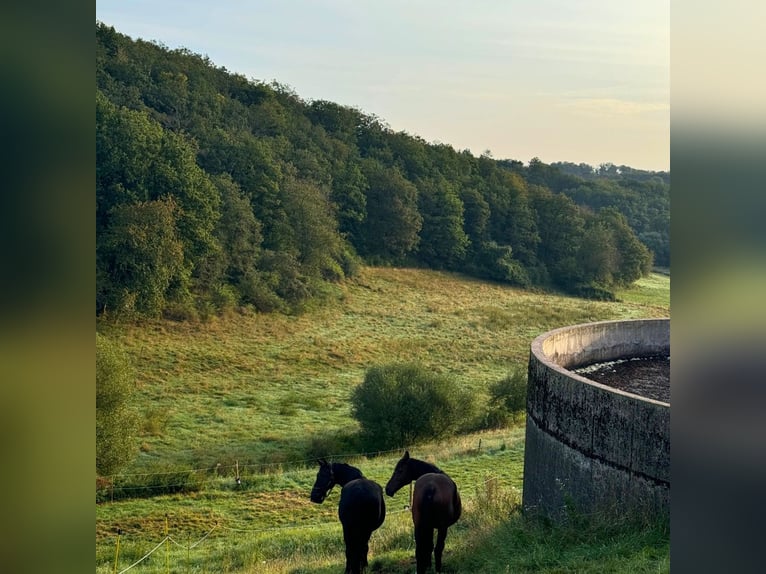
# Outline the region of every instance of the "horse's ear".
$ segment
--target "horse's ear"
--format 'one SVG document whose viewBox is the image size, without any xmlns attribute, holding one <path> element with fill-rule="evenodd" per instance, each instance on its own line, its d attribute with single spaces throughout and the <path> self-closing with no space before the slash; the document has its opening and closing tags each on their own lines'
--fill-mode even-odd
<svg viewBox="0 0 766 574">
<path fill-rule="evenodd" d="M 405 460 L 410 458 L 409 452 L 410 451 L 406 450 L 403 457 Z"/>
<path fill-rule="evenodd" d="M 319 458 L 317 462 L 321 465 L 319 466 L 325 466 L 327 465 L 327 461 L 323 458 Z"/>
</svg>

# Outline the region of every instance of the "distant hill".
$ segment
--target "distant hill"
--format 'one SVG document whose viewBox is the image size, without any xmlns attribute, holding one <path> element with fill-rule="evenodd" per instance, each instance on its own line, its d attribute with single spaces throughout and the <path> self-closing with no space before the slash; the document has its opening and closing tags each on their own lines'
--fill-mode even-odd
<svg viewBox="0 0 766 574">
<path fill-rule="evenodd" d="M 381 117 L 324 100 L 305 100 L 286 86 L 247 79 L 185 49 L 171 50 L 161 44 L 132 39 L 97 21 L 96 25 L 97 261 L 97 313 L 184 318 L 215 313 L 246 304 L 262 311 L 295 311 L 327 292 L 327 285 L 353 275 L 360 262 L 445 269 L 525 287 L 549 288 L 602 299 L 647 273 L 653 263 L 669 267 L 669 174 L 606 164 L 595 169 L 574 164 L 492 159 L 391 129 Z"/>
<path fill-rule="evenodd" d="M 626 180 L 649 181 L 656 180 L 668 185 L 670 184 L 670 173 L 667 171 L 656 171 L 642 170 L 623 165 L 618 166 L 612 163 L 604 163 L 597 166 L 592 166 L 585 163 L 575 164 L 571 162 L 555 162 L 550 165 L 565 174 L 577 176 L 583 179 L 592 180 L 604 179 L 619 180 Z"/>
</svg>

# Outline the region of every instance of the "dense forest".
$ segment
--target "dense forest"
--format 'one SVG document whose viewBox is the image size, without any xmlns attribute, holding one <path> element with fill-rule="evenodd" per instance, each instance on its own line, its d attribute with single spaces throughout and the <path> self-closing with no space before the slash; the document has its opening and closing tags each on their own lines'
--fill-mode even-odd
<svg viewBox="0 0 766 574">
<path fill-rule="evenodd" d="M 669 266 L 669 174 L 606 164 L 597 167 L 570 163 L 546 164 L 535 158 L 528 163 L 482 156 L 391 129 L 382 118 L 325 100 L 306 101 L 285 85 L 255 81 L 216 65 L 204 56 L 129 37 L 97 21 L 96 28 L 96 224 L 97 314 L 189 318 L 247 305 L 262 311 L 294 311 L 326 292 L 328 285 L 353 275 L 360 264 L 409 265 L 456 271 L 518 286 L 554 289 L 583 296 L 610 298 L 615 288 L 631 283 L 649 271 L 652 265 Z"/>
</svg>

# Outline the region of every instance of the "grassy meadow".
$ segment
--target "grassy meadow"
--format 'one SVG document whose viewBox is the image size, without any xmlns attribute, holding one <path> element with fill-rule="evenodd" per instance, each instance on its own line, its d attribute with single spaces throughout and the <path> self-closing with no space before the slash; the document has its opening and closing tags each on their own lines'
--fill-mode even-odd
<svg viewBox="0 0 766 574">
<path fill-rule="evenodd" d="M 205 323 L 147 322 L 139 324 L 98 324 L 99 331 L 122 343 L 137 368 L 137 407 L 143 418 L 139 455 L 131 466 L 102 485 L 96 510 L 96 572 L 107 573 L 123 570 L 148 553 L 169 534 L 167 542 L 130 571 L 139 573 L 194 572 L 323 574 L 343 571 L 343 545 L 337 515 L 338 488 L 319 506 L 307 499 L 315 476 L 314 458 L 326 454 L 359 466 L 368 477 L 385 484 L 401 452 L 362 453 L 355 440 L 358 427 L 350 413 L 349 396 L 370 366 L 399 361 L 416 361 L 449 376 L 473 391 L 477 405 L 487 404 L 486 386 L 503 378 L 514 368 L 525 369 L 531 340 L 542 332 L 565 325 L 598 320 L 669 316 L 669 277 L 654 273 L 619 295 L 620 302 L 600 302 L 520 290 L 448 273 L 422 270 L 366 267 L 357 278 L 327 293 L 324 303 L 295 316 L 238 313 Z M 524 421 L 510 427 L 467 434 L 439 443 L 411 446 L 411 455 L 435 462 L 455 479 L 465 500 L 464 518 L 450 530 L 445 553 L 446 572 L 663 572 L 669 570 L 668 531 L 664 525 L 605 524 L 591 520 L 554 528 L 525 520 L 519 513 L 523 471 Z M 414 551 L 406 488 L 387 500 L 388 518 L 372 538 L 370 572 L 414 572 Z M 122 532 L 117 554 L 117 528 Z"/>
</svg>

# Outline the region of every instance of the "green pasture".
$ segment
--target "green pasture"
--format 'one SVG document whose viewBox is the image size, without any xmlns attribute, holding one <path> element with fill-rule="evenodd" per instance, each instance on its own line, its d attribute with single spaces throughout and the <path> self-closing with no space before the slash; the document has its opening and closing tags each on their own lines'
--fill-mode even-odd
<svg viewBox="0 0 766 574">
<path fill-rule="evenodd" d="M 398 361 L 417 362 L 449 376 L 473 392 L 480 412 L 487 401 L 486 388 L 516 368 L 525 368 L 531 340 L 540 333 L 564 325 L 597 320 L 669 316 L 669 276 L 651 275 L 619 294 L 619 302 L 597 302 L 550 294 L 524 291 L 448 273 L 411 269 L 365 268 L 356 280 L 337 287 L 321 305 L 295 316 L 241 313 L 204 323 L 146 322 L 139 324 L 98 324 L 99 331 L 123 344 L 137 369 L 137 408 L 143 418 L 139 456 L 124 472 L 101 483 L 96 511 L 96 572 L 119 572 L 147 554 L 169 534 L 171 538 L 130 571 L 138 573 L 195 572 L 324 574 L 343 571 L 343 544 L 336 516 L 338 489 L 321 506 L 310 503 L 308 495 L 315 476 L 314 458 L 328 455 L 357 465 L 371 478 L 385 484 L 402 449 L 364 454 L 355 440 L 358 427 L 350 413 L 349 396 L 370 366 Z M 558 528 L 528 522 L 519 513 L 523 471 L 524 426 L 521 420 L 513 427 L 465 434 L 440 443 L 409 446 L 413 456 L 433 461 L 454 477 L 465 499 L 465 515 L 447 538 L 446 572 L 668 572 L 668 530 L 662 525 L 603 524 L 597 520 Z M 414 572 L 414 550 L 405 489 L 388 500 L 389 517 L 371 541 L 371 572 Z"/>
</svg>

